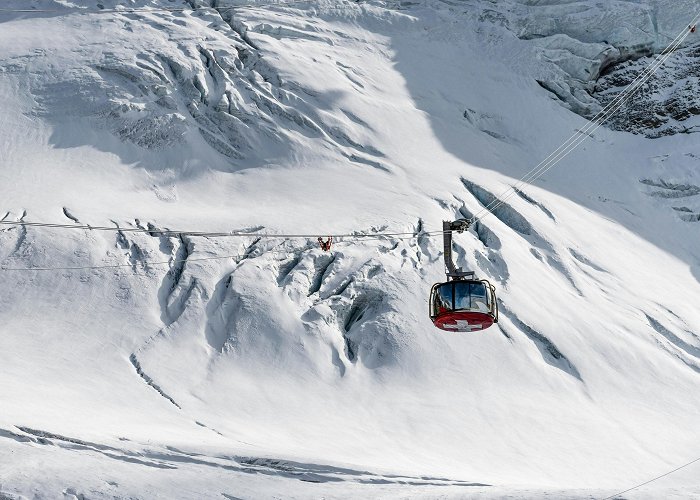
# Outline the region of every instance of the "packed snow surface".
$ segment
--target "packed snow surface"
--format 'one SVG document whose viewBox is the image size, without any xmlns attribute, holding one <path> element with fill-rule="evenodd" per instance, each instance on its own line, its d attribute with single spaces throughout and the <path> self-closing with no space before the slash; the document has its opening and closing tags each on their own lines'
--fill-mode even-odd
<svg viewBox="0 0 700 500">
<path fill-rule="evenodd" d="M 0 229 L 0 498 L 605 498 L 698 458 L 700 422 L 700 142 L 696 137 L 698 34 L 688 36 L 678 54 L 622 118 L 678 104 L 658 127 L 644 117 L 630 126 L 621 118 L 601 129 L 537 181 L 520 189 L 469 231 L 455 236 L 456 263 L 494 282 L 499 296 L 500 322 L 482 333 L 452 334 L 435 329 L 427 316 L 429 286 L 443 279 L 441 223 L 478 213 L 579 129 L 700 12 L 698 1 L 350 1 L 248 2 L 224 0 L 5 0 L 0 11 L 0 219 L 121 228 L 114 231 L 3 225 Z M 625 498 L 700 498 L 700 462 L 625 494 Z M 160 233 L 163 229 L 288 235 L 376 235 L 336 238 L 331 253 L 320 250 L 314 238 L 209 237 Z"/>
</svg>

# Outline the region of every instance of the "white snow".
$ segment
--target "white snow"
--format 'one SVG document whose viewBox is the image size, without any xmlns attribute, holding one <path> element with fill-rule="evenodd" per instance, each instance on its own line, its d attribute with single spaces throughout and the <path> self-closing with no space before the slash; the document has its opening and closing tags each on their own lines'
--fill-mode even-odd
<svg viewBox="0 0 700 500">
<path fill-rule="evenodd" d="M 612 52 L 631 47 L 657 51 L 697 13 L 697 1 L 605 2 L 334 2 L 326 1 L 217 11 L 196 0 L 197 12 L 95 13 L 97 1 L 5 0 L 6 9 L 33 7 L 60 11 L 25 14 L 0 12 L 0 219 L 200 231 L 254 230 L 275 234 L 416 233 L 416 238 L 341 239 L 323 253 L 313 239 L 204 238 L 9 226 L 0 228 L 0 263 L 5 268 L 129 265 L 116 268 L 45 271 L 0 271 L 0 498 L 25 498 L 605 498 L 698 458 L 700 403 L 700 237 L 689 214 L 697 212 L 699 143 L 692 133 L 652 139 L 602 128 L 557 166 L 454 241 L 457 263 L 494 282 L 501 304 L 501 322 L 482 333 L 452 334 L 435 329 L 427 316 L 429 286 L 444 279 L 441 237 L 420 232 L 440 230 L 442 221 L 469 216 L 500 195 L 585 123 L 536 82 L 565 83 L 575 97 L 588 83 L 571 88 L 571 79 L 594 73 Z M 627 494 L 625 498 L 700 498 L 699 462 Z M 187 7 L 188 3 L 151 0 L 111 1 L 100 5 Z"/>
</svg>

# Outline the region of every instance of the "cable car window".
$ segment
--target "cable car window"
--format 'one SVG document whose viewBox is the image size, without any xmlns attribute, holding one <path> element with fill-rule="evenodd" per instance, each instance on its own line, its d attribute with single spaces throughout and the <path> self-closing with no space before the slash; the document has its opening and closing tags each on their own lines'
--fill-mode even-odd
<svg viewBox="0 0 700 500">
<path fill-rule="evenodd" d="M 481 312 L 488 312 L 490 311 L 488 294 L 486 285 L 483 283 L 470 283 L 471 305 L 471 309 L 480 311 Z"/>
<path fill-rule="evenodd" d="M 489 301 L 490 298 L 487 286 L 481 282 L 471 282 L 467 281 L 461 282 L 457 281 L 453 282 L 454 288 L 454 310 L 469 310 L 490 313 Z"/>
<path fill-rule="evenodd" d="M 452 283 L 445 283 L 436 289 L 434 305 L 434 311 L 438 314 L 448 311 L 453 309 L 452 304 L 453 299 L 452 288 Z"/>
<path fill-rule="evenodd" d="M 471 309 L 471 299 L 470 282 L 454 282 L 455 288 L 454 299 L 455 297 L 455 310 Z"/>
</svg>

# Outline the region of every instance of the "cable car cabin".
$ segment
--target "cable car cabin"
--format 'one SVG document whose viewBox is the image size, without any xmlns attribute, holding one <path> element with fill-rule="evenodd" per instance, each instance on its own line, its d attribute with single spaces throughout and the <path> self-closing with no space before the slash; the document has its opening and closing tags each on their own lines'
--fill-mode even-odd
<svg viewBox="0 0 700 500">
<path fill-rule="evenodd" d="M 498 310 L 494 287 L 488 280 L 468 279 L 458 279 L 442 283 L 437 283 L 431 288 L 430 303 L 430 317 L 436 327 L 446 331 L 459 332 L 471 332 L 485 329 L 498 321 Z"/>
</svg>

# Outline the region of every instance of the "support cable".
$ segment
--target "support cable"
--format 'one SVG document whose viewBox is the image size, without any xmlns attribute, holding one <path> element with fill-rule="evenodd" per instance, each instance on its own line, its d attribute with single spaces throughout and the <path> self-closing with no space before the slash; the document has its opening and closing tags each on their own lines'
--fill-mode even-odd
<svg viewBox="0 0 700 500">
<path fill-rule="evenodd" d="M 156 234 L 164 236 L 193 236 L 213 238 L 224 237 L 251 237 L 267 239 L 316 239 L 320 234 L 331 236 L 335 239 L 363 239 L 377 237 L 412 236 L 419 234 L 427 234 L 427 232 L 419 233 L 413 232 L 381 232 L 364 234 L 358 233 L 332 234 L 321 233 L 309 234 L 289 234 L 259 233 L 243 231 L 211 232 L 134 227 L 125 228 L 114 226 L 94 226 L 86 224 L 66 224 L 22 221 L 0 221 L 0 225 L 35 227 L 59 229 L 76 229 L 128 233 L 141 233 Z M 442 231 L 433 231 L 432 234 L 442 233 Z"/>
<path fill-rule="evenodd" d="M 610 500 L 623 494 L 641 487 L 660 479 L 700 461 L 700 457 L 689 462 L 674 469 L 656 477 L 647 481 L 610 496 L 604 498 L 601 500 Z"/>
<path fill-rule="evenodd" d="M 251 255 L 252 251 L 244 254 L 239 254 L 185 259 L 162 261 L 140 261 L 135 263 L 125 264 L 107 264 L 101 265 L 79 266 L 41 267 L 7 267 L 7 263 L 0 265 L 0 271 L 59 271 L 88 270 L 126 268 L 134 268 L 140 265 L 144 267 L 165 265 L 169 266 L 180 263 L 184 263 L 233 259 L 236 260 L 246 258 L 254 258 L 258 255 Z M 408 240 L 420 237 L 428 233 L 423 232 L 407 236 L 387 237 L 383 235 L 367 235 L 369 238 L 363 238 L 362 241 L 387 241 Z M 270 251 L 263 251 L 260 256 L 265 255 L 288 255 L 297 252 L 303 252 L 315 248 L 315 245 L 311 245 L 304 248 L 286 250 Z M 436 231 L 432 234 L 442 234 L 442 231 Z M 336 244 L 348 243 L 348 241 L 341 241 Z"/>
</svg>

